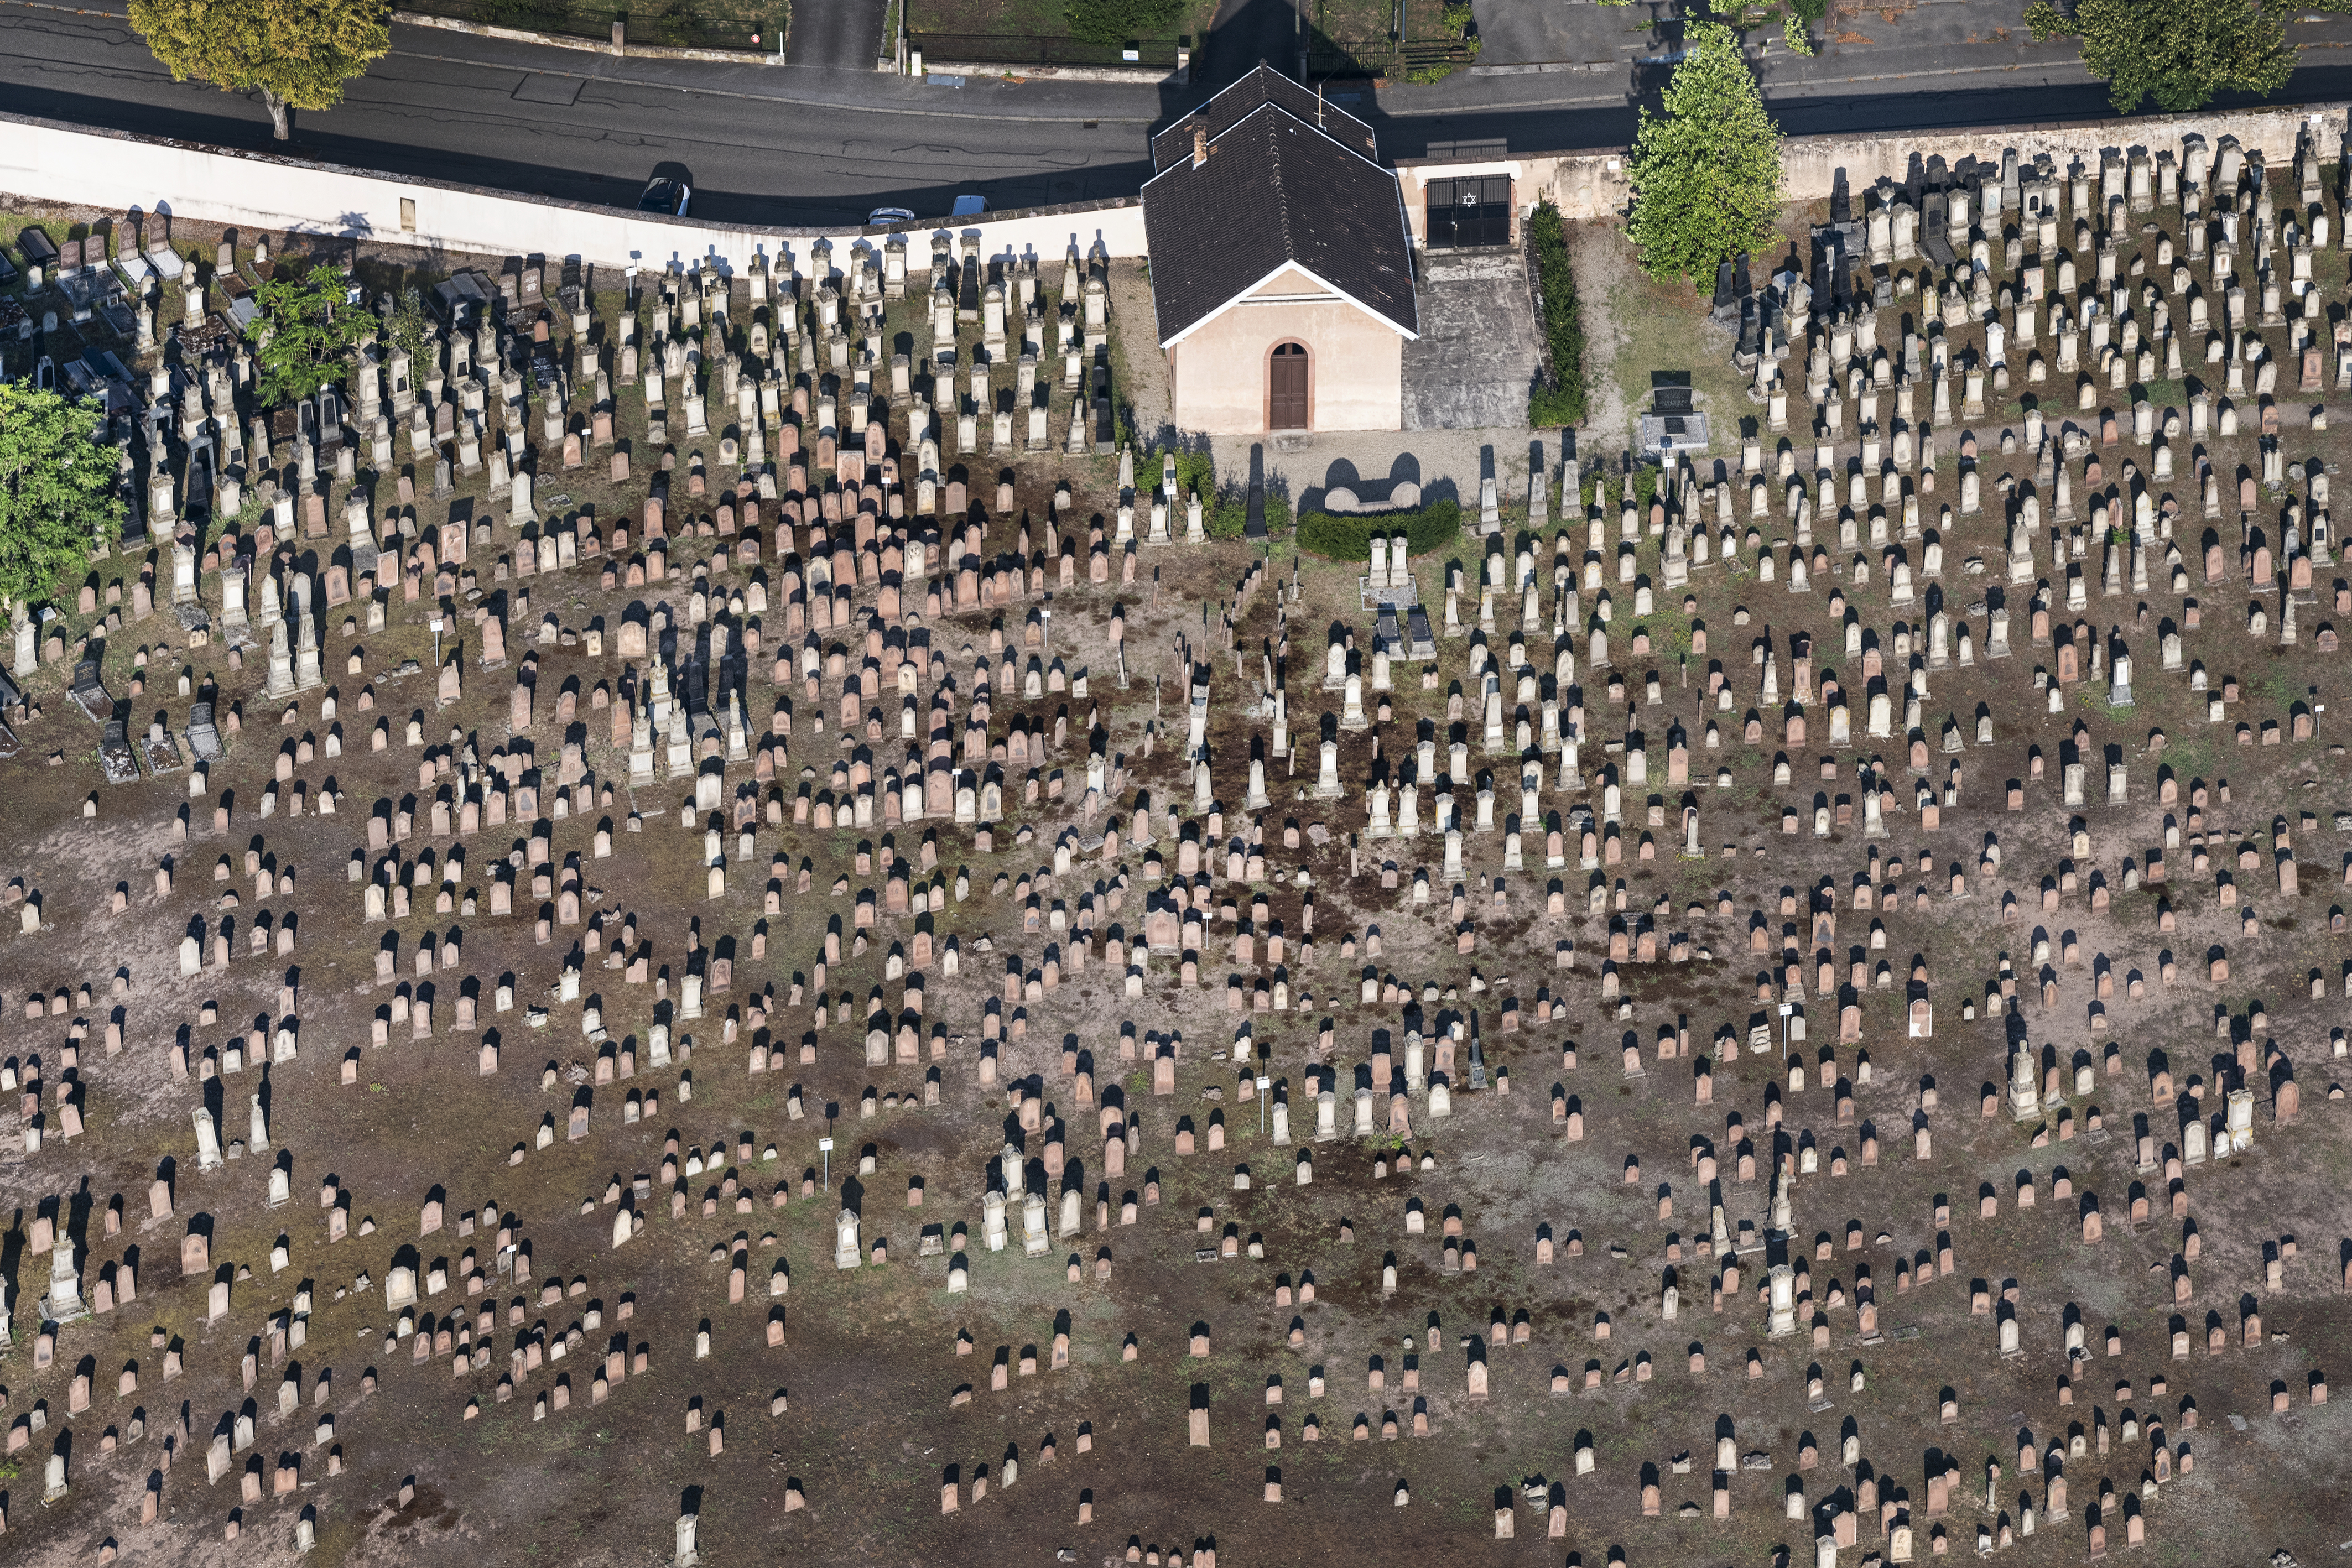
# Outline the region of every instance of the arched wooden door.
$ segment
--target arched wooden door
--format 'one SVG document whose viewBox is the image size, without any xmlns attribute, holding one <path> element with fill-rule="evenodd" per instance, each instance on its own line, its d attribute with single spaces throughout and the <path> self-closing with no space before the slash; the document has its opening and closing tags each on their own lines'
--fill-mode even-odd
<svg viewBox="0 0 2352 1568">
<path fill-rule="evenodd" d="M 1305 345 L 1287 341 L 1276 347 L 1269 357 L 1268 428 L 1275 430 L 1304 430 L 1309 427 L 1309 358 Z"/>
</svg>

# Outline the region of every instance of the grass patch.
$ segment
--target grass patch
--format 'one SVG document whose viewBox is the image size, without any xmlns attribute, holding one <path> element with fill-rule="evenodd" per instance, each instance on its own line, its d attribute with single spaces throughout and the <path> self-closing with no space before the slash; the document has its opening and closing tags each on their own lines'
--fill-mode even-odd
<svg viewBox="0 0 2352 1568">
<path fill-rule="evenodd" d="M 1169 26 L 1185 9 L 1182 0 L 1066 0 L 1064 17 L 1070 35 L 1091 43 L 1115 44 L 1158 34 Z"/>
<path fill-rule="evenodd" d="M 1709 416 L 1712 451 L 1736 453 L 1743 419 L 1761 419 L 1762 408 L 1749 400 L 1749 382 L 1730 364 L 1728 334 L 1709 320 L 1703 300 L 1685 279 L 1657 280 L 1642 272 L 1629 262 L 1606 286 L 1606 312 L 1617 333 L 1613 361 L 1588 368 L 1588 399 L 1595 388 L 1613 384 L 1622 400 L 1629 428 L 1606 434 L 1620 441 L 1630 433 L 1631 422 L 1650 405 L 1653 371 L 1686 371 L 1698 407 Z M 1615 454 L 1586 447 L 1588 464 Z M 1757 255 L 1778 255 L 1782 241 L 1758 247 Z"/>
<path fill-rule="evenodd" d="M 1073 39 L 1108 42 L 1172 43 L 1182 37 L 1202 37 L 1215 11 L 1215 0 L 900 0 L 909 32 Z"/>
<path fill-rule="evenodd" d="M 1400 9 L 1395 0 L 1318 0 L 1314 9 L 1314 27 L 1328 37 L 1348 43 L 1393 38 L 1398 27 Z"/>
</svg>

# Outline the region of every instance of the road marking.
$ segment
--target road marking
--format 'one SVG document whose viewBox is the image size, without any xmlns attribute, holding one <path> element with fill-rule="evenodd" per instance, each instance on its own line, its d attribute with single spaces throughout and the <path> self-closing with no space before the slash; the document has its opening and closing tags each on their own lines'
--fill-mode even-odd
<svg viewBox="0 0 2352 1568">
<path fill-rule="evenodd" d="M 549 74 L 534 71 L 525 76 L 512 95 L 514 100 L 560 107 L 570 107 L 575 103 L 584 84 L 584 79 L 576 78 L 541 79 Z"/>
</svg>

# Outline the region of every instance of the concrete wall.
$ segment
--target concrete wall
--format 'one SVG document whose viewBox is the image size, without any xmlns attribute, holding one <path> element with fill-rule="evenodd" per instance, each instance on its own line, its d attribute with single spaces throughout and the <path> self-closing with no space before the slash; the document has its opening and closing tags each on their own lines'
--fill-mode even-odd
<svg viewBox="0 0 2352 1568">
<path fill-rule="evenodd" d="M 714 255 L 740 268 L 758 249 L 805 269 L 812 241 L 831 238 L 837 264 L 858 244 L 881 244 L 883 231 L 711 224 L 446 183 L 399 178 L 287 156 L 232 152 L 0 113 L 0 188 L 25 196 L 105 208 L 140 208 L 275 232 L 322 233 L 489 255 L 538 254 L 649 267 Z M 2182 133 L 2232 134 L 2279 168 L 2292 156 L 2299 129 L 2316 120 L 2326 153 L 2334 155 L 2352 104 L 2331 102 L 2116 121 L 2063 122 L 1969 131 L 1787 139 L 1782 147 L 1788 194 L 1795 201 L 1826 198 L 1841 168 L 1856 193 L 1882 175 L 1901 180 L 1914 153 L 1956 161 L 1970 154 L 1997 162 L 2004 149 L 2092 158 L 2104 147 L 2177 150 Z M 1407 160 L 1397 165 L 1415 245 L 1423 243 L 1427 181 L 1472 173 L 1509 173 L 1520 212 L 1547 195 L 1571 219 L 1603 220 L 1621 214 L 1630 196 L 1622 149 L 1465 161 Z M 1034 251 L 1050 262 L 1071 242 L 1122 258 L 1146 254 L 1140 198 L 1129 198 L 987 215 L 975 225 L 989 256 Z M 926 266 L 933 225 L 908 225 L 910 264 Z"/>
<path fill-rule="evenodd" d="M 1826 199 L 1841 169 L 1855 196 L 1880 177 L 1903 181 L 1912 157 L 1942 156 L 1948 166 L 1969 155 L 1998 165 L 2005 150 L 2015 149 L 2023 162 L 2047 151 L 2063 166 L 2078 155 L 2095 170 L 2101 149 L 2170 151 L 2178 157 L 2182 135 L 2196 131 L 2216 144 L 2222 135 L 2236 135 L 2249 152 L 2260 149 L 2273 171 L 2283 170 L 2292 159 L 2299 134 L 2307 124 L 2316 131 L 2324 160 L 2336 160 L 2352 103 L 2336 101 L 2298 106 L 2275 106 L 2118 121 L 2059 122 L 1957 131 L 1788 138 L 1782 144 L 1786 193 L 1792 202 Z M 1621 216 L 1632 195 L 1625 175 L 1625 151 L 1619 149 L 1561 153 L 1532 153 L 1507 159 L 1456 162 L 1442 160 L 1402 161 L 1398 164 L 1416 246 L 1424 243 L 1425 184 L 1429 180 L 1474 173 L 1509 173 L 1514 181 L 1514 204 L 1522 214 L 1546 195 L 1570 219 L 1604 220 Z"/>
<path fill-rule="evenodd" d="M 1426 246 L 1427 183 L 1436 180 L 1501 174 L 1512 180 L 1512 242 L 1520 239 L 1520 220 L 1539 197 L 1528 185 L 1529 179 L 1549 180 L 1554 178 L 1545 159 L 1557 160 L 1560 155 L 1538 155 L 1534 158 L 1469 161 L 1437 160 L 1403 162 L 1397 165 L 1411 243 L 1416 250 Z"/>
<path fill-rule="evenodd" d="M 1274 347 L 1288 340 L 1302 342 L 1309 350 L 1309 426 L 1310 430 L 1398 430 L 1402 417 L 1402 338 L 1397 329 L 1295 271 L 1287 270 L 1201 326 L 1169 350 L 1172 419 L 1180 430 L 1223 434 L 1258 434 L 1267 430 L 1269 386 L 1268 359 Z"/>
<path fill-rule="evenodd" d="M 539 254 L 651 269 L 715 255 L 740 270 L 757 250 L 806 272 L 814 240 L 830 238 L 837 268 L 858 245 L 881 246 L 886 231 L 773 227 L 720 224 L 374 173 L 292 157 L 228 152 L 192 142 L 163 141 L 0 113 L 0 189 L 26 197 L 119 211 L 134 207 L 267 232 L 324 234 L 492 256 Z M 1132 198 L 984 215 L 956 232 L 978 232 L 986 256 L 1036 254 L 1050 264 L 1074 241 L 1084 254 L 1098 245 L 1112 257 L 1141 256 L 1146 249 L 1140 200 Z M 928 267 L 931 235 L 940 225 L 907 225 L 910 268 Z"/>
</svg>

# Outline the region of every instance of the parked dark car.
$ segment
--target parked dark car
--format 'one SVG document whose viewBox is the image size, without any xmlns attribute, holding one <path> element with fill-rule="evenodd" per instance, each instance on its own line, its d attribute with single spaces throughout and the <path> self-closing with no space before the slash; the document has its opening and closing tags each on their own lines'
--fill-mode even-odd
<svg viewBox="0 0 2352 1568">
<path fill-rule="evenodd" d="M 667 177 L 656 177 L 647 184 L 637 204 L 639 210 L 682 217 L 688 216 L 692 193 L 691 187 L 682 182 Z"/>
</svg>

